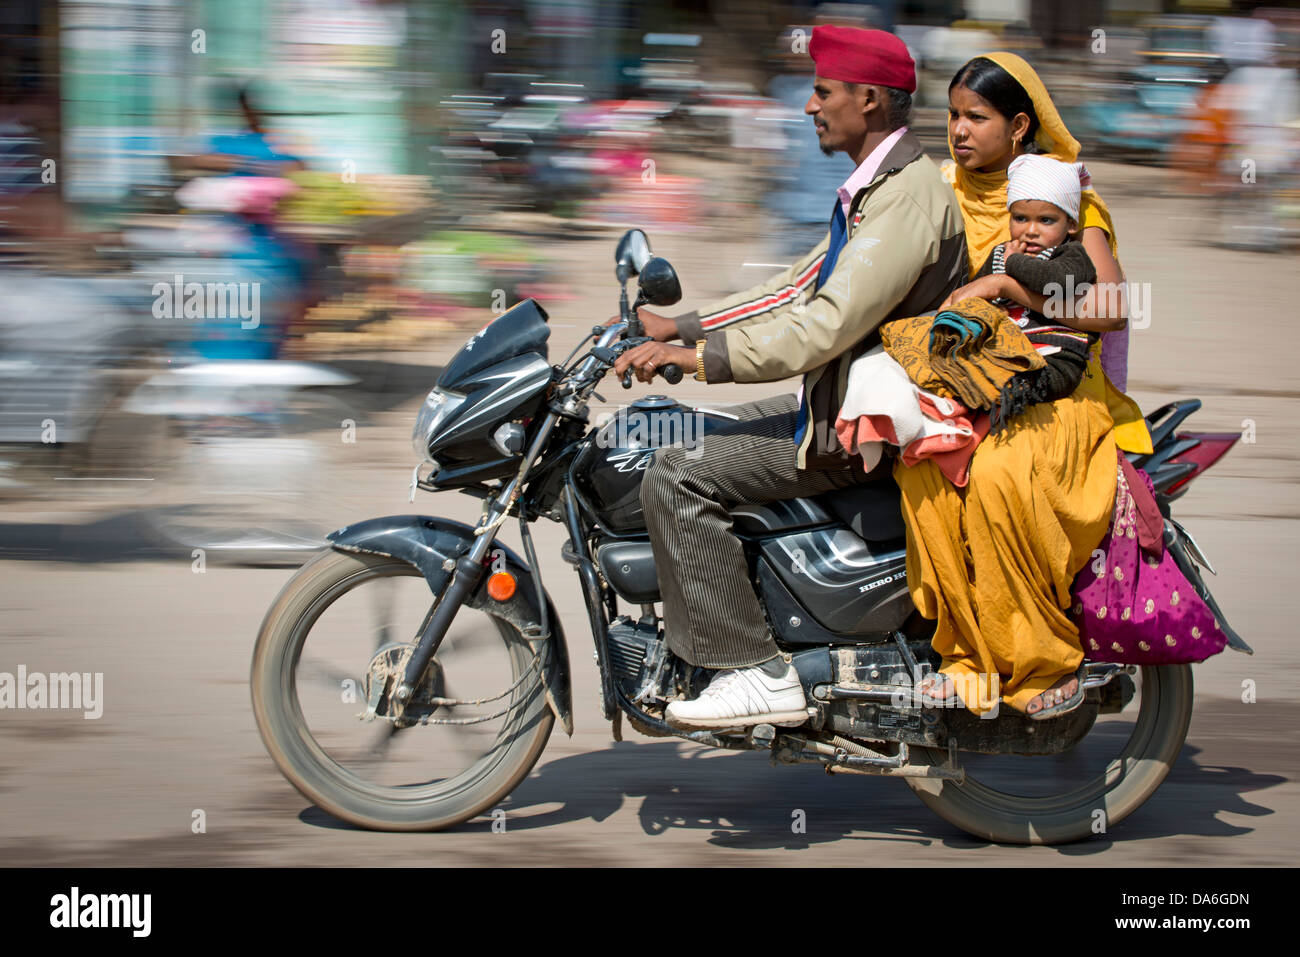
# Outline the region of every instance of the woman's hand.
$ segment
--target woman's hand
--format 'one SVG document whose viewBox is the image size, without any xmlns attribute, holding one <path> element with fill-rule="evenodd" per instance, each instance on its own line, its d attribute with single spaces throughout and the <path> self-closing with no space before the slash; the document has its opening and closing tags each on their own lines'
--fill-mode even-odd
<svg viewBox="0 0 1300 957">
<path fill-rule="evenodd" d="M 951 308 L 955 303 L 967 298 L 979 298 L 991 300 L 1003 297 L 1005 292 L 1005 275 L 988 275 L 979 278 L 959 288 L 951 294 L 940 307 L 941 311 Z"/>
<path fill-rule="evenodd" d="M 616 361 L 613 368 L 616 375 L 620 377 L 631 366 L 637 379 L 647 383 L 653 380 L 656 371 L 671 363 L 676 363 L 682 370 L 684 376 L 694 375 L 696 363 L 696 350 L 691 347 L 670 345 L 660 342 L 648 342 L 637 346 L 622 354 Z"/>
</svg>

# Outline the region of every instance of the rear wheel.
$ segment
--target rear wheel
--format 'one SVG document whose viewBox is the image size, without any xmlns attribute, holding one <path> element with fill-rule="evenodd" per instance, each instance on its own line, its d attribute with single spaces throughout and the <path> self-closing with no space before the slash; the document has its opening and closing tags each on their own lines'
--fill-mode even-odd
<svg viewBox="0 0 1300 957">
<path fill-rule="evenodd" d="M 1101 834 L 1140 807 L 1160 786 L 1182 749 L 1192 713 L 1193 685 L 1190 665 L 1142 666 L 1133 698 L 1119 713 L 1099 716 L 1091 731 L 1072 750 L 1056 756 L 1030 756 L 958 754 L 967 776 L 962 784 L 934 779 L 905 779 L 924 803 L 944 819 L 975 836 L 999 843 L 1028 844 L 1060 844 Z M 917 748 L 911 751 L 913 763 L 939 766 L 947 762 L 947 751 Z"/>
<path fill-rule="evenodd" d="M 532 646 L 512 624 L 466 605 L 459 611 L 416 697 L 458 702 L 424 708 L 430 724 L 402 727 L 384 719 L 361 720 L 374 670 L 400 660 L 418 636 L 433 599 L 426 582 L 415 567 L 390 557 L 329 551 L 312 560 L 293 577 L 266 616 L 255 649 L 251 679 L 254 712 L 266 747 L 282 772 L 304 796 L 329 813 L 362 827 L 398 831 L 447 829 L 486 811 L 510 793 L 534 767 L 549 737 L 555 718 L 546 703 L 540 665 Z"/>
</svg>

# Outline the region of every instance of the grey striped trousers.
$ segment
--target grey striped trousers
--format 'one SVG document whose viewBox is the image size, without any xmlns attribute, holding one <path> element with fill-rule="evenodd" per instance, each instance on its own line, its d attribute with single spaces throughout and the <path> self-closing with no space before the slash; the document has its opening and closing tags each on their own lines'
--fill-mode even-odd
<svg viewBox="0 0 1300 957">
<path fill-rule="evenodd" d="M 868 478 L 857 459 L 852 467 L 834 471 L 797 469 L 794 440 L 798 408 L 795 395 L 785 394 L 719 410 L 739 416 L 739 420 L 704 435 L 690 451 L 679 445 L 658 449 L 640 488 L 661 590 L 666 639 L 671 652 L 694 666 L 716 669 L 745 667 L 767 661 L 779 653 L 753 588 L 741 542 L 733 535 L 730 508 L 812 495 L 882 477 L 878 471 Z"/>
</svg>

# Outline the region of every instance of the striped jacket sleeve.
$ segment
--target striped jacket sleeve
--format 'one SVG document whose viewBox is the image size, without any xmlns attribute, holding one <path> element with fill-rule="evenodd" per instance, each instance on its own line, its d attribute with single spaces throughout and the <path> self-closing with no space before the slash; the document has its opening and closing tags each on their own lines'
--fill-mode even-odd
<svg viewBox="0 0 1300 957">
<path fill-rule="evenodd" d="M 718 336 L 710 335 L 702 358 L 707 381 L 767 382 L 809 372 L 841 354 L 874 330 L 910 293 L 923 271 L 943 257 L 946 245 L 964 244 L 964 238 L 956 233 L 946 242 L 935 222 L 910 194 L 900 188 L 872 194 L 869 223 L 851 235 L 828 281 L 801 310 L 782 309 L 780 314 L 766 314 L 761 321 L 730 328 Z M 932 281 L 938 283 L 943 276 L 936 274 Z"/>
<path fill-rule="evenodd" d="M 811 293 L 829 244 L 829 234 L 813 249 L 787 268 L 759 284 L 718 302 L 699 312 L 678 317 L 676 321 L 681 340 L 689 345 L 707 338 L 711 332 L 763 317 L 778 309 L 792 305 L 801 297 Z"/>
</svg>

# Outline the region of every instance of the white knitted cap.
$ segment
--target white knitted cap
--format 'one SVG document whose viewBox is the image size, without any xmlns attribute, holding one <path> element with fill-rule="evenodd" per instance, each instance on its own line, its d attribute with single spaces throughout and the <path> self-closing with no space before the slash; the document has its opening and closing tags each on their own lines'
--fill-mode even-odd
<svg viewBox="0 0 1300 957">
<path fill-rule="evenodd" d="M 1007 207 L 1020 200 L 1039 200 L 1049 202 L 1061 209 L 1078 224 L 1081 201 L 1081 189 L 1091 185 L 1090 175 L 1082 163 L 1065 163 L 1043 155 L 1023 154 L 1012 161 L 1008 168 Z"/>
</svg>

